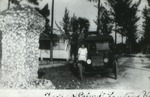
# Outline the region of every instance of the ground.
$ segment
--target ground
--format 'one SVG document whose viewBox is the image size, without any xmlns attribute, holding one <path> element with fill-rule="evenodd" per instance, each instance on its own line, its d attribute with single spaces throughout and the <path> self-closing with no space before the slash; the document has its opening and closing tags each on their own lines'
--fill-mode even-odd
<svg viewBox="0 0 150 97">
<path fill-rule="evenodd" d="M 71 70 L 70 69 L 70 64 L 67 64 L 63 66 L 49 68 L 41 69 L 39 71 L 41 75 L 42 78 L 51 80 L 54 85 L 56 88 L 57 89 L 150 89 L 150 56 L 142 56 L 135 54 L 137 55 L 120 57 L 118 61 L 119 69 L 119 75 L 117 81 L 115 78 L 114 80 L 114 75 L 110 73 L 111 74 L 105 74 L 105 76 L 100 74 L 91 74 L 86 75 L 84 80 L 82 81 L 76 76 L 72 74 Z"/>
</svg>

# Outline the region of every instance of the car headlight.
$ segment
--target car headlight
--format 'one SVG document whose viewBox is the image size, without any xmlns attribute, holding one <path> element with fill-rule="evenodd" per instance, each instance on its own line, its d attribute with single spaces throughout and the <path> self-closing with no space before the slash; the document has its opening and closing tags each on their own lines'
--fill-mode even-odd
<svg viewBox="0 0 150 97">
<path fill-rule="evenodd" d="M 109 61 L 108 58 L 104 58 L 104 62 L 107 63 Z"/>
<path fill-rule="evenodd" d="M 91 64 L 91 60 L 89 58 L 87 61 L 87 64 Z"/>
</svg>

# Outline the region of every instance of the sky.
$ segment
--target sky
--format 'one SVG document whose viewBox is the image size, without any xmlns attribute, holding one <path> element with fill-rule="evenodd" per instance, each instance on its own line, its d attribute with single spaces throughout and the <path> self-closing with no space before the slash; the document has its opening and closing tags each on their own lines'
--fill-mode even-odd
<svg viewBox="0 0 150 97">
<path fill-rule="evenodd" d="M 90 21 L 91 26 L 90 27 L 91 30 L 95 30 L 95 26 L 96 26 L 93 22 L 94 19 L 96 19 L 97 10 L 94 6 L 94 4 L 89 2 L 86 0 L 54 0 L 55 2 L 54 10 L 55 8 L 54 14 L 54 18 L 56 22 L 58 22 L 62 21 L 62 16 L 63 18 L 65 9 L 66 7 L 69 11 L 69 15 L 72 16 L 73 16 L 74 13 L 77 17 L 83 17 L 89 19 Z M 45 4 L 46 2 L 47 1 L 49 2 L 50 10 L 51 8 L 51 4 L 50 0 L 46 0 L 45 0 Z"/>
<path fill-rule="evenodd" d="M 70 13 L 70 17 L 71 15 L 72 17 L 75 12 L 76 16 L 80 17 L 84 17 L 88 19 L 89 19 L 90 23 L 90 30 L 96 30 L 96 26 L 94 22 L 92 21 L 95 20 L 96 20 L 97 12 L 97 8 L 93 6 L 96 5 L 97 5 L 97 3 L 93 3 L 89 2 L 86 0 L 54 0 L 55 2 L 55 6 L 54 17 L 56 18 L 54 18 L 56 22 L 62 21 L 62 17 L 63 17 L 65 9 L 66 7 L 69 11 Z M 50 7 L 49 9 L 51 9 L 51 3 L 52 0 L 43 0 L 43 3 L 40 3 L 40 5 L 41 7 L 45 5 L 47 3 L 49 3 L 49 7 Z M 139 10 L 142 10 L 143 9 L 146 4 L 147 6 L 147 0 L 142 0 L 142 1 L 139 7 Z M 107 1 L 105 0 L 101 0 L 101 4 L 104 4 L 104 1 Z M 141 12 L 138 12 L 138 16 L 141 16 Z M 139 0 L 133 0 L 133 2 L 137 2 Z M 142 23 L 140 20 L 139 23 Z M 106 8 L 108 8 L 107 6 Z"/>
<path fill-rule="evenodd" d="M 98 4 L 97 3 L 93 3 L 89 2 L 86 0 L 54 0 L 55 3 L 54 8 L 54 22 L 56 21 L 58 24 L 61 20 L 62 22 L 62 19 L 64 15 L 65 8 L 67 8 L 69 11 L 69 15 L 72 16 L 73 16 L 74 13 L 77 17 L 82 17 L 87 18 L 90 22 L 90 29 L 88 30 L 92 31 L 96 31 L 96 26 L 94 22 L 92 21 L 95 20 L 96 20 L 97 12 L 97 8 L 93 6 Z M 51 10 L 51 6 L 52 0 L 39 0 L 39 2 L 40 2 L 38 7 L 43 8 L 48 2 L 49 6 L 50 12 Z M 147 5 L 147 0 L 142 0 L 140 6 L 139 5 L 139 10 L 140 10 L 137 15 L 139 16 L 143 15 L 141 13 L 141 10 L 145 7 L 143 6 Z M 0 0 L 0 11 L 1 11 L 7 8 L 7 0 Z M 139 33 L 143 32 L 142 31 L 142 27 L 141 27 L 143 19 L 141 18 L 139 22 L 138 23 L 139 27 L 137 28 L 140 30 Z M 107 0 L 101 0 L 101 4 L 105 4 L 103 2 Z M 57 28 L 55 24 L 54 23 L 54 28 Z M 137 0 L 133 0 L 133 2 L 139 1 Z M 27 2 L 23 2 L 21 3 L 25 3 Z M 107 8 L 109 8 L 108 5 Z M 51 19 L 50 16 L 49 18 Z"/>
<path fill-rule="evenodd" d="M 54 10 L 55 8 L 54 15 L 54 21 L 58 22 L 62 21 L 62 18 L 64 14 L 64 13 L 66 7 L 68 9 L 70 13 L 70 14 L 68 15 L 73 16 L 74 12 L 77 17 L 80 17 L 78 16 L 83 17 L 84 17 L 90 20 L 90 24 L 91 24 L 90 28 L 91 30 L 95 30 L 95 26 L 96 26 L 93 22 L 94 19 L 95 21 L 97 13 L 97 9 L 94 6 L 94 4 L 97 4 L 95 3 L 91 3 L 86 0 L 54 0 L 55 2 Z M 39 7 L 42 8 L 48 3 L 49 5 L 49 9 L 51 9 L 51 1 L 53 0 L 42 0 L 43 1 L 39 3 Z M 7 0 L 0 0 L 0 11 L 1 11 L 7 8 Z M 40 1 L 42 1 L 40 0 L 38 0 Z M 55 25 L 54 26 L 55 28 Z"/>
</svg>

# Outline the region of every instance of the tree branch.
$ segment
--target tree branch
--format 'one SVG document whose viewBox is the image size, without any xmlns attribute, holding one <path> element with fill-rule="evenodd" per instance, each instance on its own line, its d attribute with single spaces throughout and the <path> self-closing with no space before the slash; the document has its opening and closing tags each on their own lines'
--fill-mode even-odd
<svg viewBox="0 0 150 97">
<path fill-rule="evenodd" d="M 60 32 L 68 39 L 70 39 L 61 28 L 57 23 L 55 20 L 55 23 Z"/>
</svg>

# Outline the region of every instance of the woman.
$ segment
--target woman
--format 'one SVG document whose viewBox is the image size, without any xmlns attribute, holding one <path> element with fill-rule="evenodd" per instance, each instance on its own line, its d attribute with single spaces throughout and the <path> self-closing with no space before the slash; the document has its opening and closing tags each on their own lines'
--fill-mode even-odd
<svg viewBox="0 0 150 97">
<path fill-rule="evenodd" d="M 87 53 L 88 53 L 87 49 L 83 43 L 80 48 L 78 50 L 78 61 L 86 61 L 87 59 Z"/>
</svg>

